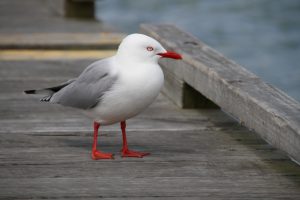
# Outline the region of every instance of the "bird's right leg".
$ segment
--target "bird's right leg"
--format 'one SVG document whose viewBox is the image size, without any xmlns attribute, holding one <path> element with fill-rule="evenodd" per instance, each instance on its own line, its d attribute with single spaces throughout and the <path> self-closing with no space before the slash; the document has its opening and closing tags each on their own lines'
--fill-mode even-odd
<svg viewBox="0 0 300 200">
<path fill-rule="evenodd" d="M 101 159 L 113 159 L 113 154 L 109 153 L 105 153 L 98 150 L 97 149 L 97 144 L 98 130 L 100 126 L 100 123 L 96 122 L 94 122 L 94 137 L 92 149 L 92 159 L 96 160 Z"/>
</svg>

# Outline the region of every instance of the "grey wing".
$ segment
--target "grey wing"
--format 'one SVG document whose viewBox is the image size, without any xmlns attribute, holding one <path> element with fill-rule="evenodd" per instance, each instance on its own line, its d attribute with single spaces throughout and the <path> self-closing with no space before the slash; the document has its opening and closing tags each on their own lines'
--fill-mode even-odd
<svg viewBox="0 0 300 200">
<path fill-rule="evenodd" d="M 104 59 L 96 62 L 87 67 L 77 79 L 73 82 L 60 90 L 51 97 L 50 102 L 60 104 L 66 106 L 78 108 L 83 109 L 88 109 L 93 107 L 101 101 L 101 97 L 113 86 L 117 78 L 117 76 L 111 73 L 111 66 L 108 59 Z"/>
</svg>

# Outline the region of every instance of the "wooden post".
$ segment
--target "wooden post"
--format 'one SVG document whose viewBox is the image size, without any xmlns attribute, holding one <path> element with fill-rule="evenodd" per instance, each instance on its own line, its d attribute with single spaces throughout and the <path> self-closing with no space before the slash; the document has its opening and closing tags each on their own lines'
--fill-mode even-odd
<svg viewBox="0 0 300 200">
<path fill-rule="evenodd" d="M 176 75 L 182 73 L 182 68 L 181 63 L 170 59 L 162 59 L 159 61 L 163 71 L 164 71 L 165 81 L 162 91 L 171 101 L 181 108 L 192 108 L 213 109 L 217 109 L 220 107 L 198 91 L 181 78 Z"/>
<path fill-rule="evenodd" d="M 95 5 L 94 0 L 65 0 L 64 8 L 65 12 L 65 17 L 78 18 L 87 18 L 94 19 L 94 10 L 95 8 L 94 3 Z"/>
</svg>

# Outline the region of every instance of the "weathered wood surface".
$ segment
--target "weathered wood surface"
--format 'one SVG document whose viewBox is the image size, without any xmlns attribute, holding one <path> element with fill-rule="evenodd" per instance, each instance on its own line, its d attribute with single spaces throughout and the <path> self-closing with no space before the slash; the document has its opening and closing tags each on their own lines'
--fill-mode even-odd
<svg viewBox="0 0 300 200">
<path fill-rule="evenodd" d="M 15 34 L 9 33 L 0 33 L 0 49 L 62 49 L 116 49 L 123 38 L 125 34 L 115 33 L 107 33 L 103 32 L 89 33 L 75 32 L 77 33 L 55 33 L 16 33 Z"/>
<path fill-rule="evenodd" d="M 15 199 L 156 199 L 293 199 L 300 199 L 300 168 L 282 152 L 270 146 L 257 136 L 240 125 L 219 110 L 180 109 L 171 103 L 162 95 L 142 114 L 128 122 L 128 139 L 130 148 L 152 152 L 151 156 L 140 159 L 120 159 L 119 152 L 121 145 L 121 134 L 118 125 L 103 127 L 99 142 L 101 150 L 116 153 L 116 160 L 96 161 L 91 160 L 90 153 L 92 142 L 92 123 L 77 110 L 39 102 L 36 98 L 24 95 L 22 90 L 50 86 L 77 76 L 92 60 L 87 59 L 83 60 L 65 60 L 49 54 L 46 60 L 32 60 L 19 56 L 24 55 L 20 52 L 15 54 L 15 60 L 0 61 L 0 199 L 6 200 Z M 55 0 L 28 0 L 24 1 L 14 0 L 2 0 L 0 8 L 0 33 L 18 33 L 79 32 L 87 31 L 91 33 L 108 30 L 93 22 L 64 20 L 49 12 L 48 3 Z"/>
<path fill-rule="evenodd" d="M 111 27 L 106 24 L 100 23 L 94 20 L 79 20 L 64 18 L 59 10 L 59 9 L 63 7 L 63 0 L 28 0 L 24 1 L 14 0 L 2 0 L 0 4 L 0 50 L 9 49 L 84 49 L 116 49 L 124 35 L 116 31 Z"/>
<path fill-rule="evenodd" d="M 113 56 L 116 52 L 116 50 L 110 49 L 93 49 L 87 50 L 71 49 L 73 50 L 67 49 L 69 50 L 54 49 L 48 50 L 50 49 L 30 49 L 32 50 L 26 49 L 7 49 L 3 50 L 0 50 L 0 60 L 7 60 L 5 61 L 14 60 L 12 61 L 21 60 L 19 61 L 26 60 L 53 60 L 64 59 L 68 60 L 77 59 L 99 59 L 108 57 Z"/>
<path fill-rule="evenodd" d="M 0 61 L 0 199 L 124 199 L 269 199 L 300 199 L 300 168 L 294 163 L 282 152 L 270 146 L 257 136 L 240 125 L 219 110 L 181 109 L 171 103 L 162 95 L 143 113 L 137 117 L 128 121 L 128 138 L 130 147 L 137 150 L 150 151 L 151 155 L 142 159 L 132 158 L 121 158 L 119 152 L 121 145 L 121 134 L 118 125 L 103 127 L 100 139 L 100 148 L 104 151 L 116 153 L 115 160 L 94 161 L 89 157 L 92 143 L 92 122 L 78 111 L 73 109 L 39 102 L 36 98 L 22 94 L 22 90 L 53 85 L 78 75 L 92 60 L 66 60 L 46 61 Z"/>
<path fill-rule="evenodd" d="M 189 85 L 222 108 L 226 112 L 233 116 L 242 124 L 258 133 L 267 141 L 274 146 L 287 152 L 296 161 L 300 162 L 300 103 L 290 97 L 278 89 L 266 83 L 255 75 L 234 62 L 226 58 L 194 37 L 186 33 L 171 25 L 141 25 L 141 31 L 153 37 L 158 40 L 167 48 L 175 50 L 183 55 L 183 62 L 175 62 L 167 60 L 161 62 L 166 75 L 166 84 L 163 92 L 168 96 L 178 105 L 184 107 L 184 96 L 185 94 L 184 83 Z"/>
</svg>

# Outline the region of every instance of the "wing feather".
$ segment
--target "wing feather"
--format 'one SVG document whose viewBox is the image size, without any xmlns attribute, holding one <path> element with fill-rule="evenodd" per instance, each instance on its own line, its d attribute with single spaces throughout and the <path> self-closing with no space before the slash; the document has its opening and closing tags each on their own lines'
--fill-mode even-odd
<svg viewBox="0 0 300 200">
<path fill-rule="evenodd" d="M 57 92 L 51 97 L 50 102 L 60 104 L 66 106 L 78 108 L 83 109 L 88 109 L 93 107 L 101 101 L 101 97 L 111 88 L 117 79 L 117 75 L 112 73 L 110 59 L 105 59 L 96 62 L 87 67 L 77 79 Z"/>
</svg>

